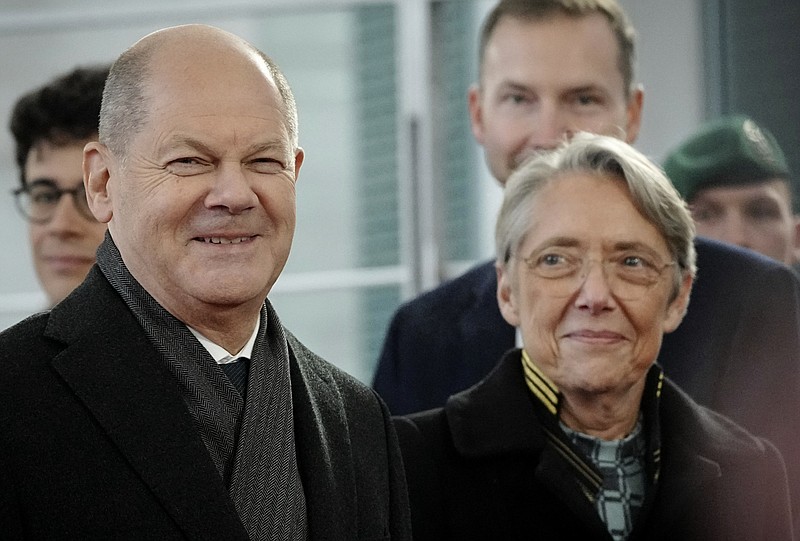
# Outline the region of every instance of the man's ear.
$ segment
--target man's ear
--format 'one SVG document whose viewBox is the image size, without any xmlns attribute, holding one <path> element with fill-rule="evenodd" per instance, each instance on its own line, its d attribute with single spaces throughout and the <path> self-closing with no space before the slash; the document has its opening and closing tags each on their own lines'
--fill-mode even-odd
<svg viewBox="0 0 800 541">
<path fill-rule="evenodd" d="M 628 101 L 626 117 L 627 121 L 625 129 L 625 141 L 630 144 L 633 144 L 637 138 L 641 127 L 641 123 L 644 95 L 644 90 L 642 85 L 638 85 L 633 90 Z"/>
<path fill-rule="evenodd" d="M 304 151 L 302 148 L 298 147 L 295 153 L 294 160 L 294 169 L 295 183 L 299 175 L 299 172 L 304 160 Z"/>
<path fill-rule="evenodd" d="M 472 84 L 468 90 L 468 107 L 471 124 L 471 130 L 475 139 L 479 144 L 483 145 L 484 141 L 483 132 L 483 113 L 481 99 L 481 90 L 477 83 L 476 84 Z"/>
<path fill-rule="evenodd" d="M 83 168 L 84 186 L 89 207 L 97 220 L 103 223 L 107 223 L 111 220 L 113 213 L 112 203 L 109 191 L 110 175 L 109 165 L 111 157 L 107 148 L 99 142 L 90 142 L 84 147 L 83 156 Z"/>
<path fill-rule="evenodd" d="M 505 265 L 498 262 L 495 265 L 497 276 L 497 298 L 500 310 L 503 317 L 511 326 L 518 327 L 520 322 L 515 291 L 515 289 L 512 284 L 512 278 Z"/>
</svg>

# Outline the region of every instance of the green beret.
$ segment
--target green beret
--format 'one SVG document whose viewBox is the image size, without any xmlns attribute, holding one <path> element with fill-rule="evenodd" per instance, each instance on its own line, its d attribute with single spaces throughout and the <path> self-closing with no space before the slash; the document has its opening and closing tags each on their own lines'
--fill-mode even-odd
<svg viewBox="0 0 800 541">
<path fill-rule="evenodd" d="M 668 155 L 664 162 L 664 171 L 684 199 L 689 201 L 700 189 L 713 186 L 748 184 L 779 178 L 789 179 L 790 174 L 786 159 L 774 136 L 766 129 L 758 126 L 753 120 L 745 116 L 736 115 L 722 118 L 706 124 L 695 134 L 686 140 Z"/>
</svg>

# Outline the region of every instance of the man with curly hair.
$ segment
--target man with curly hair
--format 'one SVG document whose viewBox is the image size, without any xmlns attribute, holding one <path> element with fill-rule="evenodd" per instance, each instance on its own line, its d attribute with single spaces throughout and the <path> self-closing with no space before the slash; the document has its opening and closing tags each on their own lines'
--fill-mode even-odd
<svg viewBox="0 0 800 541">
<path fill-rule="evenodd" d="M 50 305 L 58 303 L 82 282 L 95 260 L 95 251 L 103 239 L 107 226 L 97 221 L 89 211 L 83 186 L 82 169 L 83 148 L 86 143 L 97 138 L 99 112 L 103 88 L 108 72 L 108 66 L 77 67 L 20 97 L 12 111 L 10 128 L 15 140 L 15 156 L 20 174 L 20 187 L 14 191 L 18 208 L 29 223 L 29 236 L 35 271 Z"/>
</svg>

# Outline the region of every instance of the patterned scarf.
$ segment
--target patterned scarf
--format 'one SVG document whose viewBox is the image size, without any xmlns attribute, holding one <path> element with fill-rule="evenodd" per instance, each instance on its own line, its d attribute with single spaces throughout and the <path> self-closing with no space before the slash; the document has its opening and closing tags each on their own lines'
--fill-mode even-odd
<svg viewBox="0 0 800 541">
<path fill-rule="evenodd" d="M 166 311 L 131 275 L 108 233 L 97 254 L 97 263 L 104 275 L 124 300 L 175 377 L 178 390 L 192 417 L 194 424 L 229 491 L 240 518 L 252 540 L 306 540 L 308 527 L 305 498 L 297 464 L 294 437 L 288 349 L 283 327 L 269 301 L 262 307 L 260 327 L 250 364 L 246 402 L 210 355 L 183 323 Z"/>
<path fill-rule="evenodd" d="M 646 444 L 641 415 L 633 432 L 623 439 L 608 441 L 572 430 L 562 423 L 561 428 L 573 444 L 597 467 L 603 478 L 602 488 L 597 495 L 595 506 L 601 518 L 615 541 L 622 541 L 628 538 L 633 529 L 635 519 L 644 502 L 646 491 L 647 477 L 645 469 L 646 461 Z"/>
</svg>

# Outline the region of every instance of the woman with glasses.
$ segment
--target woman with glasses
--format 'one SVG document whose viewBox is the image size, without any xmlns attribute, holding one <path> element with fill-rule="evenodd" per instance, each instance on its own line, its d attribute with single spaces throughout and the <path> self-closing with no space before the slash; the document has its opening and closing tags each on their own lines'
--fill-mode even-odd
<svg viewBox="0 0 800 541">
<path fill-rule="evenodd" d="M 659 168 L 630 146 L 613 138 L 582 133 L 552 152 L 532 157 L 508 179 L 496 229 L 498 300 L 503 317 L 520 331 L 523 348 L 509 351 L 490 375 L 471 389 L 450 397 L 445 407 L 396 419 L 409 483 L 415 539 L 576 539 L 653 540 L 792 539 L 787 483 L 782 458 L 773 445 L 746 432 L 726 418 L 696 404 L 667 378 L 656 362 L 663 335 L 677 329 L 686 311 L 695 274 L 694 227 L 686 206 Z"/>
<path fill-rule="evenodd" d="M 97 137 L 99 109 L 108 67 L 78 68 L 22 96 L 17 102 L 12 112 L 10 128 L 16 142 L 16 161 L 20 171 L 21 186 L 13 191 L 19 212 L 29 221 L 29 238 L 37 277 L 51 305 L 55 305 L 81 283 L 95 261 L 95 251 L 105 236 L 106 225 L 97 221 L 90 212 L 83 188 L 82 162 L 84 145 Z"/>
</svg>

